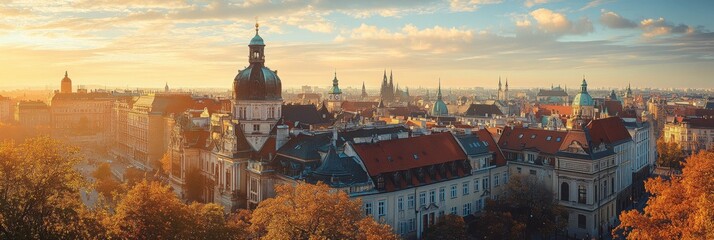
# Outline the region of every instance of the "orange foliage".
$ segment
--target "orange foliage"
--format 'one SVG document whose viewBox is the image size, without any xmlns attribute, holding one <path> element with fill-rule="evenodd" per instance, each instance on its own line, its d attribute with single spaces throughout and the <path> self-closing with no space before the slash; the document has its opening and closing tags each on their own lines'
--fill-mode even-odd
<svg viewBox="0 0 714 240">
<path fill-rule="evenodd" d="M 648 180 L 645 185 L 648 192 L 652 194 L 643 213 L 633 210 L 624 212 L 620 215 L 621 225 L 612 231 L 614 236 L 621 232 L 629 239 L 714 239 L 714 152 L 701 152 L 688 158 L 684 166 L 682 177 L 673 177 L 670 181 L 659 178 Z"/>
<path fill-rule="evenodd" d="M 250 230 L 256 235 L 263 239 L 397 239 L 390 226 L 378 223 L 370 217 L 364 217 L 361 210 L 361 200 L 351 200 L 346 193 L 332 189 L 321 183 L 316 185 L 308 184 L 298 184 L 297 186 L 283 185 L 276 186 L 277 197 L 262 201 L 252 214 Z"/>
</svg>

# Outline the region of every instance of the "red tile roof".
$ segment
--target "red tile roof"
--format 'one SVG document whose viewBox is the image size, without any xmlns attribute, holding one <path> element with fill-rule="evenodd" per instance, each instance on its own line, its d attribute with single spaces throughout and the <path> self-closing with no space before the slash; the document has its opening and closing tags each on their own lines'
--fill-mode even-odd
<svg viewBox="0 0 714 240">
<path fill-rule="evenodd" d="M 490 131 L 486 129 L 482 129 L 473 133 L 479 136 L 479 140 L 487 142 L 489 151 L 494 153 L 494 164 L 498 166 L 503 166 L 506 164 L 506 160 L 502 152 L 497 143 L 493 137 Z"/>
<path fill-rule="evenodd" d="M 343 101 L 341 105 L 341 108 L 345 111 L 353 111 L 351 112 L 364 111 L 368 109 L 375 108 L 376 108 L 379 103 L 378 102 L 374 102 L 364 101 L 365 102 L 357 101 Z"/>
<path fill-rule="evenodd" d="M 356 153 L 362 160 L 370 176 L 375 176 L 384 173 L 406 170 L 433 165 L 467 159 L 466 155 L 455 138 L 449 133 L 438 133 L 429 135 L 369 143 L 354 144 L 353 146 Z"/>
<path fill-rule="evenodd" d="M 619 117 L 608 117 L 610 118 L 605 118 L 593 120 L 587 125 L 591 139 L 593 146 L 598 146 L 602 141 L 606 144 L 618 144 L 623 141 L 631 140 L 631 136 L 625 126 L 621 118 Z"/>
<path fill-rule="evenodd" d="M 567 133 L 563 131 L 558 131 L 517 127 L 512 128 L 506 127 L 503 131 L 498 144 L 502 150 L 510 150 L 521 151 L 530 149 L 549 154 L 556 154 L 560 148 L 560 146 Z"/>
</svg>

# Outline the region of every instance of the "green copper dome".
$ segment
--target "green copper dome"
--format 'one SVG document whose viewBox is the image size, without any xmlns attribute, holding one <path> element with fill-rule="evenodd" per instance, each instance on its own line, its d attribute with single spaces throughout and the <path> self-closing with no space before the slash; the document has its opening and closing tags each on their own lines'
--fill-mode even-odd
<svg viewBox="0 0 714 240">
<path fill-rule="evenodd" d="M 448 109 L 444 101 L 442 100 L 442 96 L 440 82 L 440 78 L 439 80 L 439 86 L 438 90 L 437 99 L 434 104 L 431 111 L 431 115 L 434 116 L 441 116 L 448 115 Z"/>
<path fill-rule="evenodd" d="M 264 41 L 256 32 L 256 34 L 251 40 L 249 45 L 265 45 L 264 42 Z"/>
<path fill-rule="evenodd" d="M 585 79 L 583 79 L 583 81 L 581 85 L 581 92 L 576 95 L 573 100 L 572 103 L 573 106 L 595 106 L 594 101 L 590 95 L 587 91 L 587 84 Z"/>
</svg>

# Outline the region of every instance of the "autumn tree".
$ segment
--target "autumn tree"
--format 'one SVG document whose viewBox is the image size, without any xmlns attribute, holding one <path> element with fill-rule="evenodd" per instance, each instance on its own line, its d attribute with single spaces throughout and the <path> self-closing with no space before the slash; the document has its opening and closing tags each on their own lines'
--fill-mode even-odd
<svg viewBox="0 0 714 240">
<path fill-rule="evenodd" d="M 245 236 L 244 229 L 237 229 L 226 223 L 222 207 L 214 204 L 201 204 L 195 203 L 189 206 L 182 203 L 168 187 L 156 182 L 150 182 L 145 180 L 136 184 L 121 200 L 117 205 L 116 213 L 107 220 L 109 235 L 116 238 L 125 239 L 233 239 Z"/>
<path fill-rule="evenodd" d="M 93 238 L 103 231 L 101 224 L 85 216 L 91 215 L 81 202 L 80 191 L 86 187 L 85 181 L 79 172 L 75 169 L 75 165 L 80 162 L 77 149 L 68 146 L 47 137 L 26 139 L 24 143 L 17 145 L 12 142 L 0 142 L 0 239 L 60 239 Z"/>
<path fill-rule="evenodd" d="M 634 210 L 626 211 L 620 214 L 621 224 L 611 232 L 616 236 L 623 236 L 629 239 L 714 239 L 714 199 L 714 153 L 703 151 L 689 157 L 684 164 L 683 172 L 681 177 L 673 176 L 669 181 L 660 177 L 648 180 L 645 184 L 646 189 L 651 195 L 643 211 Z"/>
<path fill-rule="evenodd" d="M 658 156 L 657 163 L 658 166 L 680 169 L 680 162 L 684 159 L 684 155 L 681 147 L 677 143 L 673 141 L 667 142 L 661 137 L 656 144 Z"/>
<path fill-rule="evenodd" d="M 163 172 L 163 173 L 167 175 L 171 174 L 171 165 L 172 163 L 171 154 L 170 152 L 166 152 L 162 157 L 159 162 L 160 162 L 160 168 Z"/>
<path fill-rule="evenodd" d="M 444 216 L 440 217 L 437 223 L 426 230 L 425 235 L 425 239 L 452 240 L 467 239 L 466 224 L 461 216 L 449 214 Z"/>
<path fill-rule="evenodd" d="M 119 193 L 122 189 L 121 183 L 114 178 L 110 167 L 109 163 L 101 163 L 97 168 L 92 174 L 92 175 L 95 180 L 94 185 L 96 191 L 103 196 L 106 200 L 112 200 L 114 192 Z"/>
<path fill-rule="evenodd" d="M 351 200 L 345 192 L 332 189 L 320 182 L 316 185 L 301 183 L 296 186 L 286 185 L 276 185 L 276 197 L 262 201 L 254 211 L 250 220 L 251 224 L 250 228 L 255 236 L 262 239 L 398 239 L 389 225 L 377 223 L 371 216 L 365 216 L 361 213 L 361 200 Z"/>
<path fill-rule="evenodd" d="M 498 229 L 493 226 L 481 226 L 483 236 L 489 238 L 495 238 L 487 234 L 494 234 L 498 237 L 508 233 L 515 234 L 514 231 L 522 229 L 527 236 L 531 236 L 540 235 L 546 237 L 564 229 L 568 225 L 565 221 L 567 216 L 567 212 L 562 206 L 558 205 L 551 192 L 541 184 L 530 176 L 519 175 L 515 175 L 509 178 L 509 182 L 506 186 L 504 197 L 496 201 L 489 201 L 486 206 L 484 216 L 490 218 L 489 222 L 494 221 L 495 226 L 504 226 Z"/>
</svg>

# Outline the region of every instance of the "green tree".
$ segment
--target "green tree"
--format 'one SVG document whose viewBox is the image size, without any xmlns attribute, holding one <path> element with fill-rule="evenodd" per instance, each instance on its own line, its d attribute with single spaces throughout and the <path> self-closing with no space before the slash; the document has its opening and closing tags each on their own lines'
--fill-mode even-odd
<svg viewBox="0 0 714 240">
<path fill-rule="evenodd" d="M 664 141 L 661 137 L 656 143 L 658 156 L 657 163 L 659 166 L 680 169 L 681 167 L 681 161 L 685 158 L 681 147 L 677 143 L 672 141 L 668 142 Z"/>
<path fill-rule="evenodd" d="M 463 219 L 464 218 L 457 215 L 450 214 L 440 217 L 438 222 L 434 225 L 427 229 L 425 233 L 425 239 L 452 240 L 467 239 L 466 224 Z"/>
<path fill-rule="evenodd" d="M 371 216 L 365 216 L 361 213 L 361 200 L 351 200 L 345 192 L 331 189 L 327 185 L 320 183 L 316 185 L 301 183 L 296 186 L 286 185 L 276 185 L 276 197 L 262 201 L 254 211 L 250 220 L 251 224 L 250 228 L 254 237 L 262 239 L 398 239 L 389 225 L 377 223 Z"/>
<path fill-rule="evenodd" d="M 81 238 L 90 239 L 99 235 L 103 230 L 102 226 L 82 204 L 80 195 L 80 191 L 86 187 L 86 183 L 80 173 L 75 169 L 75 165 L 80 162 L 77 149 L 70 147 L 47 137 L 40 137 L 28 139 L 20 145 L 10 142 L 0 143 L 0 239 L 70 239 Z"/>
</svg>

